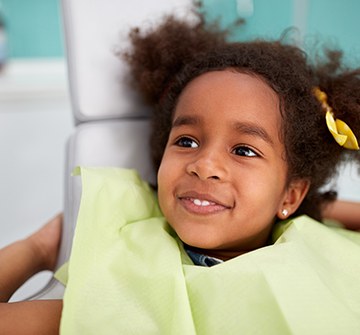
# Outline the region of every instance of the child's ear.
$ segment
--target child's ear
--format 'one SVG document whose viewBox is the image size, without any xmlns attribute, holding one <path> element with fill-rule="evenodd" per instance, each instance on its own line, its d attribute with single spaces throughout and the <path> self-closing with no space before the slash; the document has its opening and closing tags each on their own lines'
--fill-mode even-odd
<svg viewBox="0 0 360 335">
<path fill-rule="evenodd" d="M 306 195 L 309 189 L 310 183 L 308 180 L 302 179 L 291 181 L 286 191 L 282 202 L 278 210 L 277 215 L 279 219 L 285 219 L 296 211 L 302 202 Z"/>
</svg>

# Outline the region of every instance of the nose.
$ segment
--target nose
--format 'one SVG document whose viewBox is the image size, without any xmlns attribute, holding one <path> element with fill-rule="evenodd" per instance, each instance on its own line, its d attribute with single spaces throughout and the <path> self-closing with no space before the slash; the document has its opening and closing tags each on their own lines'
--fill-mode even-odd
<svg viewBox="0 0 360 335">
<path fill-rule="evenodd" d="M 191 175 L 195 176 L 202 180 L 206 180 L 210 179 L 215 180 L 223 180 L 226 175 L 226 158 L 221 154 L 218 151 L 209 149 L 210 150 L 204 150 L 196 155 L 196 157 L 187 164 L 186 169 L 187 173 Z"/>
</svg>

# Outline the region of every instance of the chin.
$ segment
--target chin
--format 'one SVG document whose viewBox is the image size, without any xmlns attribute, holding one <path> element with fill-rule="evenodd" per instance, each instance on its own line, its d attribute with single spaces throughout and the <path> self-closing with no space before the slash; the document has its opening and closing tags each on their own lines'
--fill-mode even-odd
<svg viewBox="0 0 360 335">
<path fill-rule="evenodd" d="M 203 235 L 200 241 L 199 237 L 179 236 L 182 242 L 192 247 L 200 249 L 211 250 L 222 249 L 222 246 L 220 242 L 219 244 L 219 241 L 209 238 L 205 239 Z"/>
</svg>

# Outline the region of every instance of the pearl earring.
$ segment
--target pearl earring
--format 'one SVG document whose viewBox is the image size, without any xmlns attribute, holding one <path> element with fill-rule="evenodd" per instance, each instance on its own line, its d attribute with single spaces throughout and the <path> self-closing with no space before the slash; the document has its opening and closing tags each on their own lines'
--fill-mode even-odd
<svg viewBox="0 0 360 335">
<path fill-rule="evenodd" d="M 282 215 L 285 217 L 289 216 L 288 215 L 288 210 L 287 209 L 283 209 L 282 211 Z"/>
</svg>

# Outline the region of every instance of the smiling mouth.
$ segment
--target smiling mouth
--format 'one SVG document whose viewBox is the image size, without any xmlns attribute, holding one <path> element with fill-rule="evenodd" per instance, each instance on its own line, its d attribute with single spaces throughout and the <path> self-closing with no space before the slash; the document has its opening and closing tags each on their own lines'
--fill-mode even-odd
<svg viewBox="0 0 360 335">
<path fill-rule="evenodd" d="M 211 202 L 207 200 L 193 199 L 193 203 L 197 206 L 202 206 L 207 207 L 205 206 L 215 205 L 215 203 L 213 202 Z"/>
<path fill-rule="evenodd" d="M 184 196 L 181 196 L 177 197 L 180 202 L 180 203 L 185 210 L 194 214 L 202 214 L 202 215 L 218 213 L 227 210 L 231 208 L 229 207 L 214 201 L 206 199 L 207 198 L 202 199 L 199 197 Z"/>
</svg>

